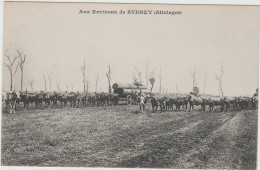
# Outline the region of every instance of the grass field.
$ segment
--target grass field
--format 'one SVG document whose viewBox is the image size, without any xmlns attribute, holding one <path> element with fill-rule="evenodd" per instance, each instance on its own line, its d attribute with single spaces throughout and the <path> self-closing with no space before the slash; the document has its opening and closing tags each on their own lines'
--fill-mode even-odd
<svg viewBox="0 0 260 170">
<path fill-rule="evenodd" d="M 2 114 L 2 165 L 48 166 L 95 167 L 139 167 L 162 168 L 215 168 L 256 169 L 257 135 L 257 111 L 247 111 L 223 113 L 219 112 L 210 113 L 197 111 L 192 112 L 180 111 L 182 112 L 151 113 L 151 110 L 144 113 L 139 113 L 135 112 L 138 106 L 121 106 L 102 108 L 55 109 L 47 110 L 31 110 L 26 112 L 22 111 L 16 114 Z"/>
</svg>

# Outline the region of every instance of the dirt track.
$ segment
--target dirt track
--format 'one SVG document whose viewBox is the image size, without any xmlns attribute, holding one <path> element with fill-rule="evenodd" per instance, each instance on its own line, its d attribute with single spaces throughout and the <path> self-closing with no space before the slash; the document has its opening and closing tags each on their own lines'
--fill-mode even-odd
<svg viewBox="0 0 260 170">
<path fill-rule="evenodd" d="M 217 112 L 213 113 L 205 112 L 189 112 L 141 113 L 137 114 L 133 113 L 137 106 L 119 106 L 111 108 L 89 108 L 85 109 L 51 110 L 22 112 L 16 115 L 2 114 L 2 165 L 56 166 L 125 167 L 178 168 L 223 168 L 256 169 L 257 121 L 257 111 L 247 111 L 223 113 Z"/>
</svg>

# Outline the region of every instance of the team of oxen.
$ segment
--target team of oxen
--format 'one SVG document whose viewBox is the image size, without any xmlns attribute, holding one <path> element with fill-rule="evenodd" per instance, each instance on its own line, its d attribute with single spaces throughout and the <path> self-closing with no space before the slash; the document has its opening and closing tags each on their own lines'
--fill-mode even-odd
<svg viewBox="0 0 260 170">
<path fill-rule="evenodd" d="M 157 111 L 158 106 L 159 106 L 161 111 L 174 110 L 173 106 L 175 106 L 175 110 L 187 110 L 192 111 L 194 108 L 194 106 L 200 106 L 201 110 L 204 111 L 208 111 L 212 112 L 214 111 L 214 107 L 216 108 L 220 108 L 220 111 L 230 111 L 231 109 L 236 111 L 252 109 L 257 109 L 258 107 L 258 96 L 248 97 L 221 97 L 201 95 L 185 94 L 187 95 L 175 95 L 169 96 L 151 97 L 151 100 L 153 111 Z"/>
<path fill-rule="evenodd" d="M 153 112 L 156 112 L 159 107 L 161 112 L 169 110 L 173 111 L 174 110 L 178 111 L 183 110 L 193 111 L 194 106 L 200 106 L 202 111 L 209 111 L 213 112 L 217 107 L 221 111 L 239 110 L 258 109 L 258 95 L 254 95 L 253 97 L 221 97 L 201 95 L 194 95 L 193 93 L 187 94 L 172 94 L 158 95 L 150 93 L 148 94 L 142 93 L 138 94 L 134 93 L 132 94 L 133 104 L 140 104 L 140 110 L 145 111 L 145 105 L 149 100 L 151 103 Z M 120 99 L 117 94 L 109 93 L 96 93 L 54 92 L 44 92 L 42 91 L 38 93 L 36 92 L 16 92 L 7 92 L 2 94 L 3 101 L 5 101 L 7 112 L 11 113 L 15 113 L 16 108 L 18 103 L 23 103 L 23 109 L 28 110 L 29 105 L 33 104 L 35 109 L 40 108 L 51 107 L 57 107 L 58 104 L 62 107 L 67 107 L 67 104 L 70 103 L 70 107 L 93 107 L 110 106 L 117 105 Z"/>
<path fill-rule="evenodd" d="M 222 111 L 230 111 L 231 109 L 236 111 L 252 109 L 257 109 L 258 107 L 258 97 L 259 96 L 255 95 L 252 97 L 245 97 L 247 96 L 241 97 L 219 97 L 215 96 L 199 95 L 195 95 L 191 93 L 190 94 L 180 95 L 177 94 L 171 95 L 158 96 L 156 97 L 152 95 L 151 97 L 151 101 L 153 112 L 157 111 L 157 108 L 160 107 L 160 111 L 174 110 L 174 105 L 176 111 L 179 110 L 185 110 L 192 111 L 194 108 L 194 106 L 200 106 L 201 110 L 204 111 L 208 111 L 213 112 L 215 108 L 219 108 L 221 112 Z"/>
<path fill-rule="evenodd" d="M 2 98 L 5 103 L 7 111 L 11 113 L 15 112 L 18 103 L 23 103 L 23 106 L 24 110 L 28 110 L 30 103 L 32 106 L 33 104 L 35 109 L 49 107 L 47 108 L 53 107 L 57 107 L 58 103 L 61 107 L 67 107 L 68 103 L 70 103 L 70 107 L 79 107 L 79 105 L 86 107 L 91 106 L 89 107 L 100 106 L 106 106 L 117 105 L 119 101 L 119 99 L 118 95 L 110 93 L 90 93 L 60 92 L 44 92 L 42 91 L 38 93 L 36 92 L 16 92 L 12 91 L 14 92 L 9 92 L 3 93 L 3 94 Z"/>
</svg>

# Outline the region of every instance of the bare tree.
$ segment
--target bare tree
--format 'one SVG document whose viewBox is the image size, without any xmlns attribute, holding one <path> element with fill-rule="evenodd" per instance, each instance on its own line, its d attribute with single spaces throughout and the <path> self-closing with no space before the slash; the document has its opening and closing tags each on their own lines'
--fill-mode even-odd
<svg viewBox="0 0 260 170">
<path fill-rule="evenodd" d="M 193 82 L 193 88 L 196 87 L 197 87 L 196 80 L 196 76 L 197 70 L 196 72 L 195 68 L 193 72 L 190 71 L 191 76 L 192 74 Z"/>
<path fill-rule="evenodd" d="M 179 93 L 177 84 L 176 87 L 176 93 Z"/>
<path fill-rule="evenodd" d="M 51 78 L 52 73 L 51 73 L 47 75 L 49 80 L 49 89 L 51 92 L 51 87 L 52 83 Z"/>
<path fill-rule="evenodd" d="M 57 80 L 56 83 L 57 91 L 60 91 L 60 86 Z"/>
<path fill-rule="evenodd" d="M 149 63 L 147 63 L 146 66 L 146 86 L 148 89 L 149 74 L 148 76 Z"/>
<path fill-rule="evenodd" d="M 74 87 L 72 83 L 71 84 L 71 89 L 73 92 L 74 88 Z"/>
<path fill-rule="evenodd" d="M 223 66 L 223 64 L 221 64 L 220 75 L 218 75 L 215 73 L 217 81 L 218 79 L 219 85 L 219 96 L 222 96 L 223 98 L 224 92 L 223 94 L 223 89 L 222 84 L 223 84 L 222 80 L 224 71 Z"/>
<path fill-rule="evenodd" d="M 162 94 L 165 94 L 165 88 L 162 88 Z"/>
<path fill-rule="evenodd" d="M 160 65 L 160 69 L 158 77 L 159 77 L 159 94 L 161 94 L 162 90 L 161 82 L 162 80 L 161 67 Z"/>
<path fill-rule="evenodd" d="M 98 73 L 96 80 L 95 88 L 95 92 L 97 92 L 98 82 L 99 78 L 99 74 Z"/>
<path fill-rule="evenodd" d="M 114 67 L 113 68 L 112 64 L 114 61 L 115 60 L 111 61 L 113 62 L 107 63 L 108 71 L 106 74 L 108 81 L 108 92 L 111 93 L 111 80 L 112 70 Z"/>
<path fill-rule="evenodd" d="M 34 90 L 33 86 L 34 82 L 33 80 L 34 79 L 28 81 L 28 82 L 32 91 Z"/>
<path fill-rule="evenodd" d="M 67 82 L 65 83 L 66 87 L 67 92 L 69 90 Z"/>
<path fill-rule="evenodd" d="M 86 80 L 86 91 L 88 94 L 89 90 L 90 82 L 87 78 Z"/>
<path fill-rule="evenodd" d="M 150 72 L 150 76 L 149 80 L 151 84 L 151 88 L 150 91 L 152 92 L 154 86 L 155 80 L 154 76 L 154 72 Z"/>
<path fill-rule="evenodd" d="M 26 55 L 25 55 L 21 52 L 18 50 L 17 49 L 18 56 L 20 60 L 19 62 L 18 60 L 18 64 L 20 68 L 21 74 L 21 92 L 23 89 L 23 74 L 24 66 L 26 59 Z"/>
<path fill-rule="evenodd" d="M 139 83 L 142 83 L 142 76 L 141 71 L 139 71 L 134 65 L 133 67 L 135 70 L 137 74 L 139 79 Z"/>
<path fill-rule="evenodd" d="M 85 59 L 84 61 L 84 65 L 80 67 L 82 73 L 83 79 L 83 85 L 84 87 L 83 90 L 85 94 L 86 89 L 85 85 L 86 87 L 86 70 Z"/>
<path fill-rule="evenodd" d="M 44 90 L 47 91 L 47 84 L 45 75 L 42 73 L 44 81 Z"/>
<path fill-rule="evenodd" d="M 137 78 L 136 74 L 133 74 L 133 81 L 134 83 L 138 82 L 138 78 Z"/>
<path fill-rule="evenodd" d="M 206 82 L 207 76 L 207 71 L 205 75 L 204 81 L 203 94 L 205 93 Z"/>
<path fill-rule="evenodd" d="M 13 58 L 12 59 L 8 52 L 7 49 L 4 53 L 4 54 L 6 57 L 8 61 L 7 63 L 4 63 L 4 66 L 8 68 L 10 75 L 10 89 L 12 92 L 13 88 L 13 77 L 16 73 L 17 72 L 18 64 L 16 67 L 14 71 L 14 67 L 15 61 L 20 57 L 18 56 L 17 56 Z"/>
</svg>

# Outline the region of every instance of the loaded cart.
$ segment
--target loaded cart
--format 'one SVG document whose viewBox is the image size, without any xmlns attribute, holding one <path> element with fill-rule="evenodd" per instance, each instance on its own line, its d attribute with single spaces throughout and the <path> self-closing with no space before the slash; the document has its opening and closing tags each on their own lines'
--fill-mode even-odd
<svg viewBox="0 0 260 170">
<path fill-rule="evenodd" d="M 140 93 L 145 92 L 147 91 L 147 87 L 137 84 L 121 84 L 115 83 L 112 85 L 113 91 L 113 93 L 118 95 L 120 101 L 125 101 L 127 105 L 130 105 L 134 103 L 137 98 L 137 95 Z"/>
</svg>

